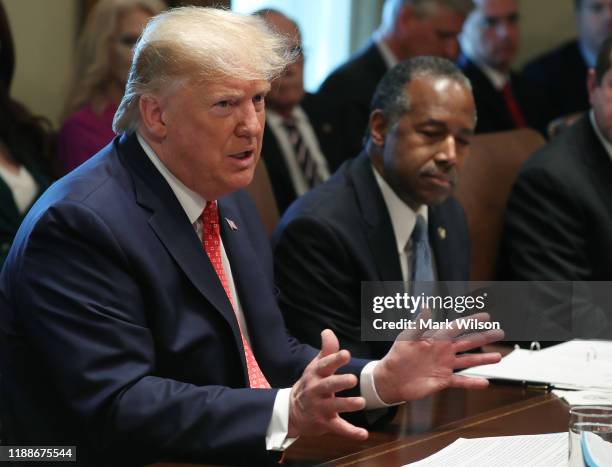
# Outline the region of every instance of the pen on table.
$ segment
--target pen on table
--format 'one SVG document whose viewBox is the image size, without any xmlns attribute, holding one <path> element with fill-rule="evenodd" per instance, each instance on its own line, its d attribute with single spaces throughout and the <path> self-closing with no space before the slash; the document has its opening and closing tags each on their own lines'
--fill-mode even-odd
<svg viewBox="0 0 612 467">
<path fill-rule="evenodd" d="M 550 391 L 555 388 L 552 384 L 544 382 L 533 381 L 517 380 L 512 380 L 496 378 L 488 378 L 489 382 L 493 384 L 499 384 L 517 386 L 522 386 L 531 389 L 546 391 Z"/>
</svg>

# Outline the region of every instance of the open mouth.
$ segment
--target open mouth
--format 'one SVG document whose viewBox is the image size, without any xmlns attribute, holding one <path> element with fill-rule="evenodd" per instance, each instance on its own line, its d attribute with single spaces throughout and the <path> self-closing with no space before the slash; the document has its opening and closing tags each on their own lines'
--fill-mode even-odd
<svg viewBox="0 0 612 467">
<path fill-rule="evenodd" d="M 230 157 L 231 157 L 238 160 L 244 160 L 250 158 L 255 155 L 254 154 L 254 150 L 250 150 L 246 151 L 230 155 Z"/>
</svg>

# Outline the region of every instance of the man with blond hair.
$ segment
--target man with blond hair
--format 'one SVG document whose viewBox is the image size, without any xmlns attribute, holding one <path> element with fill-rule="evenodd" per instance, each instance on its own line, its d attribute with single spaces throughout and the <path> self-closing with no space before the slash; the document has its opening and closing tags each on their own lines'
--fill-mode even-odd
<svg viewBox="0 0 612 467">
<path fill-rule="evenodd" d="M 141 465 L 163 460 L 260 465 L 276 460 L 296 436 L 332 433 L 363 441 L 369 433 L 338 416 L 342 413 L 371 409 L 422 397 L 445 387 L 486 387 L 487 381 L 454 375 L 455 368 L 498 361 L 499 354 L 461 355 L 455 354 L 501 336 L 494 333 L 468 339 L 399 341 L 379 362 L 351 359 L 330 330 L 323 331 L 320 352 L 288 336 L 275 301 L 268 241 L 248 195 L 240 190 L 250 182 L 260 154 L 268 84 L 293 58 L 283 37 L 270 31 L 260 19 L 214 9 L 186 7 L 164 13 L 151 20 L 137 44 L 125 93 L 113 124 L 119 138 L 47 191 L 25 219 L 0 277 L 0 372 L 2 376 L 2 416 L 8 445 L 75 445 L 79 465 Z"/>
</svg>

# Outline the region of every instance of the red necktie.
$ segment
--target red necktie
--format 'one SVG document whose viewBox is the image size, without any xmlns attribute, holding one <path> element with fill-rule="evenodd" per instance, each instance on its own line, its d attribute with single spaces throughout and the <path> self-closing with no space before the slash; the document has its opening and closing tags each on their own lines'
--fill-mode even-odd
<svg viewBox="0 0 612 467">
<path fill-rule="evenodd" d="M 202 240 L 204 248 L 233 307 L 235 314 L 237 310 L 236 305 L 224 272 L 221 255 L 220 232 L 218 214 L 218 210 L 216 201 L 208 201 L 200 218 L 203 224 L 203 236 Z M 252 350 L 243 333 L 237 315 L 236 318 L 240 332 L 246 360 L 249 380 L 249 384 L 251 388 L 271 388 L 259 366 L 252 351 Z"/>
<path fill-rule="evenodd" d="M 516 128 L 524 128 L 527 126 L 526 121 L 515 98 L 514 97 L 509 82 L 506 82 L 502 90 L 506 106 L 510 114 L 511 118 L 514 123 Z"/>
</svg>

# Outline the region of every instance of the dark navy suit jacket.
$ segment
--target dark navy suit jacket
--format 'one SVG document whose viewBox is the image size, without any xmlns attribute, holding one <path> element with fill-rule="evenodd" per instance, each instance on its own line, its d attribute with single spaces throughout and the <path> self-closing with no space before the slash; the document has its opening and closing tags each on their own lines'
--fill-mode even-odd
<svg viewBox="0 0 612 467">
<path fill-rule="evenodd" d="M 476 133 L 496 132 L 516 129 L 516 125 L 513 120 L 504 98 L 503 92 L 496 89 L 491 81 L 475 63 L 462 53 L 457 60 L 457 64 L 472 83 L 472 89 L 477 111 L 477 120 Z M 546 123 L 538 104 L 539 96 L 536 89 L 524 81 L 522 75 L 511 71 L 509 81 L 513 96 L 528 127 L 539 129 L 544 128 Z"/>
<path fill-rule="evenodd" d="M 346 62 L 331 73 L 325 80 L 315 96 L 313 105 L 310 113 L 317 128 L 320 139 L 321 148 L 328 159 L 330 170 L 334 171 L 346 160 L 352 158 L 361 151 L 370 113 L 370 104 L 378 84 L 387 71 L 387 66 L 374 41 L 369 41 L 366 45 Z"/>
<path fill-rule="evenodd" d="M 315 342 L 322 329 L 330 328 L 336 332 L 343 347 L 360 357 L 379 358 L 388 350 L 391 342 L 373 342 L 361 341 L 360 314 L 361 281 L 403 281 L 394 232 L 385 202 L 373 174 L 370 161 L 364 152 L 359 157 L 346 162 L 328 181 L 307 193 L 293 204 L 281 219 L 274 235 L 275 275 L 280 291 L 280 305 L 290 332 L 304 342 Z M 449 198 L 442 204 L 429 208 L 428 219 L 429 239 L 436 261 L 436 267 L 439 280 L 452 281 L 467 281 L 469 274 L 469 240 L 465 216 L 462 208 L 454 198 Z M 440 235 L 440 229 L 444 229 L 445 235 Z"/>
<path fill-rule="evenodd" d="M 194 230 L 168 184 L 150 162 L 134 136 L 118 138 L 89 161 L 53 185 L 32 208 L 19 231 L 0 278 L 0 359 L 2 415 L 8 444 L 77 445 L 79 465 L 138 465 L 166 459 L 216 463 L 246 463 L 259 465 L 279 458 L 265 450 L 265 437 L 277 390 L 250 390 L 240 336 L 233 309 Z M 254 354 L 273 388 L 290 387 L 317 352 L 289 337 L 276 303 L 269 243 L 249 197 L 242 191 L 219 199 L 221 233 L 246 319 Z M 358 374 L 365 361 L 353 361 L 344 369 Z M 224 218 L 233 220 L 238 229 L 232 231 Z"/>
</svg>

